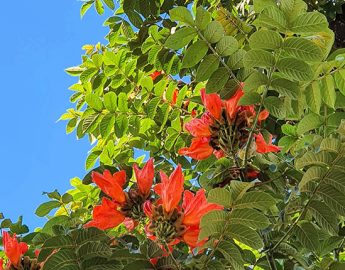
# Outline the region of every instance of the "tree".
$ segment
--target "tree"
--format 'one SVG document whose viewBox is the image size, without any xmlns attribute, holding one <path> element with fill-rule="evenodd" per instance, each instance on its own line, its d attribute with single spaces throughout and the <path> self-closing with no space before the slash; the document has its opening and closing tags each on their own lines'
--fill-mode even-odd
<svg viewBox="0 0 345 270">
<path fill-rule="evenodd" d="M 85 168 L 90 172 L 82 179 L 71 179 L 72 189 L 64 194 L 54 191 L 46 194 L 49 200 L 37 208 L 36 215 L 49 218 L 44 227 L 29 234 L 21 219 L 16 224 L 5 218 L 0 226 L 20 236 L 19 240 L 5 232 L 5 253 L 11 264 L 5 269 L 21 269 L 22 265 L 39 269 L 127 269 L 285 269 L 343 269 L 345 265 L 344 251 L 345 183 L 345 57 L 344 49 L 333 50 L 334 34 L 329 28 L 327 18 L 321 12 L 308 10 L 308 5 L 300 0 L 239 2 L 217 1 L 144 0 L 140 1 L 122 0 L 119 5 L 110 0 L 85 1 L 81 9 L 82 17 L 92 6 L 101 15 L 107 7 L 115 11 L 104 23 L 109 27 L 108 44 L 84 45 L 85 54 L 80 65 L 65 70 L 79 80 L 69 88 L 74 92 L 70 100 L 76 105 L 61 116 L 61 120 L 68 120 L 66 131 L 80 138 L 87 137 L 94 145 L 86 159 Z M 32 258 L 35 249 L 40 249 L 37 260 Z M 135 153 L 145 153 L 136 159 Z"/>
</svg>

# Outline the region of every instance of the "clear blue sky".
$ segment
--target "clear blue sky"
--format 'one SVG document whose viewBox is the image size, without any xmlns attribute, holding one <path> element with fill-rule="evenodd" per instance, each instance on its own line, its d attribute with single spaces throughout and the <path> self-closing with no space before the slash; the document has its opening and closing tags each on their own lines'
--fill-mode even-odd
<svg viewBox="0 0 345 270">
<path fill-rule="evenodd" d="M 82 52 L 81 47 L 85 44 L 103 42 L 107 31 L 102 25 L 106 17 L 97 15 L 92 8 L 82 20 L 79 14 L 81 2 L 74 0 L 62 0 L 56 1 L 36 0 L 34 1 L 2 1 L 0 12 L 0 45 L 1 57 L 0 70 L 1 104 L 0 108 L 1 118 L 0 139 L 1 143 L 0 158 L 1 169 L 0 182 L 0 212 L 15 220 L 19 215 L 24 215 L 24 222 L 32 229 L 43 224 L 43 220 L 34 215 L 35 208 L 46 199 L 42 192 L 57 189 L 64 191 L 69 188 L 69 179 L 75 176 L 83 177 L 85 173 L 84 166 L 84 161 L 90 148 L 87 138 L 78 142 L 74 134 L 70 135 L 65 134 L 65 122 L 56 122 L 60 115 L 70 106 L 69 97 L 72 92 L 67 88 L 77 80 L 68 76 L 64 71 L 65 67 L 79 65 Z"/>
</svg>

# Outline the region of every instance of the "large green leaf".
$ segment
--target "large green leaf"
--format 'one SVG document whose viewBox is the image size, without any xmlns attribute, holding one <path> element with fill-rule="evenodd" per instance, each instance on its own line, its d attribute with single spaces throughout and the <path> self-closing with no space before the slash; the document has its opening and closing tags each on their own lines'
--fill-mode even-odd
<svg viewBox="0 0 345 270">
<path fill-rule="evenodd" d="M 297 81 L 305 81 L 312 80 L 314 74 L 311 68 L 308 64 L 301 60 L 293 58 L 284 58 L 280 60 L 279 60 L 277 64 L 277 67 L 282 74 L 291 79 Z"/>
<path fill-rule="evenodd" d="M 238 50 L 239 44 L 237 40 L 234 37 L 230 36 L 226 36 L 222 37 L 218 43 L 217 42 L 216 49 L 217 53 L 222 56 L 228 56 L 232 54 Z"/>
<path fill-rule="evenodd" d="M 295 233 L 297 237 L 304 247 L 305 247 L 313 251 L 317 251 L 319 246 L 318 233 L 316 229 L 311 223 L 307 222 L 301 222 L 295 228 Z"/>
<path fill-rule="evenodd" d="M 253 23 L 259 26 L 276 29 L 281 32 L 285 33 L 287 26 L 287 21 L 285 16 L 283 12 L 276 6 L 269 6 L 263 10 L 256 21 Z"/>
<path fill-rule="evenodd" d="M 246 68 L 261 67 L 265 68 L 269 68 L 274 66 L 275 60 L 272 54 L 269 52 L 263 50 L 257 49 L 253 50 L 251 50 L 246 53 L 244 57 L 244 65 Z"/>
<path fill-rule="evenodd" d="M 260 29 L 260 30 L 255 32 L 250 36 L 249 40 L 249 44 L 252 49 L 275 50 L 281 47 L 283 40 L 280 34 L 275 31 L 271 30 L 264 29 Z"/>
<path fill-rule="evenodd" d="M 319 115 L 322 102 L 320 86 L 318 82 L 319 81 L 315 81 L 308 85 L 308 86 L 305 90 L 306 101 L 311 111 Z"/>
<path fill-rule="evenodd" d="M 321 228 L 327 231 L 332 235 L 337 235 L 338 233 L 338 224 L 336 215 L 324 202 L 314 200 L 309 203 L 308 209 L 311 213 Z"/>
<path fill-rule="evenodd" d="M 171 49 L 176 50 L 180 49 L 187 45 L 197 34 L 196 30 L 193 28 L 189 27 L 185 27 L 178 30 L 172 35 L 168 37 L 165 43 L 165 46 Z"/>
<path fill-rule="evenodd" d="M 270 224 L 269 220 L 268 219 L 265 215 L 258 211 L 254 209 L 246 208 L 248 209 L 235 209 L 229 214 L 230 224 L 240 224 L 248 226 L 255 229 L 263 229 L 269 226 Z"/>
<path fill-rule="evenodd" d="M 223 188 L 215 188 L 210 191 L 207 200 L 211 203 L 215 203 L 221 205 L 225 207 L 230 207 L 232 203 L 232 200 L 230 192 Z"/>
<path fill-rule="evenodd" d="M 331 75 L 327 75 L 321 80 L 320 87 L 322 99 L 327 106 L 334 109 L 335 107 L 336 98 L 336 94 L 333 76 Z"/>
<path fill-rule="evenodd" d="M 334 79 L 336 83 L 336 85 L 340 92 L 345 96 L 345 69 L 341 69 L 336 72 L 335 71 L 334 78 Z"/>
<path fill-rule="evenodd" d="M 260 209 L 262 210 L 266 210 L 272 206 L 276 203 L 276 201 L 272 196 L 267 193 L 259 191 L 252 191 L 245 193 L 241 198 L 235 201 L 233 207 L 235 208 L 233 209 L 252 208 Z"/>
<path fill-rule="evenodd" d="M 58 201 L 50 201 L 42 204 L 37 208 L 35 214 L 38 216 L 42 217 L 48 215 L 52 210 L 57 208 L 61 206 L 61 203 Z"/>
<path fill-rule="evenodd" d="M 315 11 L 316 12 L 310 12 L 303 14 L 300 15 L 294 20 L 290 29 L 293 32 L 299 34 L 307 34 L 316 33 L 324 31 L 328 29 L 328 23 L 327 19 L 324 15 L 320 13 Z"/>
<path fill-rule="evenodd" d="M 298 83 L 282 78 L 275 78 L 271 83 L 270 87 L 276 91 L 280 94 L 284 96 L 287 96 L 293 99 L 297 99 L 299 95 L 299 90 Z"/>
<path fill-rule="evenodd" d="M 261 238 L 256 231 L 244 225 L 240 224 L 230 224 L 227 231 L 230 236 L 242 243 L 245 244 L 254 249 L 259 249 L 263 247 L 263 243 Z"/>
<path fill-rule="evenodd" d="M 218 92 L 219 92 L 222 90 L 229 79 L 230 77 L 229 72 L 226 68 L 222 67 L 220 68 L 219 68 L 215 71 L 213 73 L 209 79 L 206 85 L 206 89 L 207 93 Z"/>
<path fill-rule="evenodd" d="M 222 241 L 218 244 L 217 249 L 220 253 L 221 252 L 224 257 L 231 265 L 232 266 L 231 269 L 238 270 L 242 270 L 243 268 L 244 262 L 242 256 L 237 246 L 233 243 L 229 241 Z"/>
<path fill-rule="evenodd" d="M 282 98 L 274 97 L 276 96 L 271 96 L 264 99 L 264 105 L 267 110 L 274 116 L 280 119 L 282 119 L 286 116 L 287 110 L 284 100 Z"/>
<path fill-rule="evenodd" d="M 316 114 L 312 113 L 308 113 L 310 114 L 305 115 L 297 125 L 297 130 L 296 130 L 298 135 L 301 135 L 309 131 L 317 128 L 321 126 L 322 124 L 322 120 L 320 116 Z"/>
<path fill-rule="evenodd" d="M 196 75 L 196 81 L 201 82 L 209 79 L 213 72 L 217 70 L 219 65 L 219 60 L 217 56 L 212 54 L 213 55 L 207 55 L 199 65 Z"/>
<path fill-rule="evenodd" d="M 217 43 L 222 38 L 224 34 L 224 30 L 222 25 L 220 22 L 216 21 L 212 21 L 212 22 L 208 24 L 204 32 L 204 36 L 207 41 L 211 43 Z"/>
<path fill-rule="evenodd" d="M 189 25 L 193 25 L 194 24 L 194 20 L 192 15 L 189 10 L 185 7 L 181 6 L 177 6 L 179 7 L 174 8 L 169 11 L 170 17 L 171 20 L 175 21 L 179 21 L 185 23 Z"/>
<path fill-rule="evenodd" d="M 185 68 L 189 68 L 194 66 L 200 62 L 204 57 L 206 54 L 208 50 L 208 46 L 206 42 L 201 40 L 198 40 L 189 47 L 188 48 L 185 53 L 182 63 L 182 67 Z"/>
<path fill-rule="evenodd" d="M 283 48 L 286 53 L 293 57 L 306 61 L 321 61 L 323 58 L 323 51 L 313 42 L 307 39 L 298 37 L 292 37 L 287 39 L 286 39 L 283 44 Z"/>
</svg>

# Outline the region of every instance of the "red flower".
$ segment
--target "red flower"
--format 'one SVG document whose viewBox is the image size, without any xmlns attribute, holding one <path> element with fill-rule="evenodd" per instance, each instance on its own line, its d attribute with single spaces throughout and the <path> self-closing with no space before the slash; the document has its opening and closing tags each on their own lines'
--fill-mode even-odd
<svg viewBox="0 0 345 270">
<path fill-rule="evenodd" d="M 181 155 L 185 155 L 197 160 L 202 160 L 207 158 L 212 155 L 212 154 L 214 150 L 210 145 L 209 143 L 211 138 L 207 137 L 197 137 L 192 139 L 192 144 L 188 147 L 182 148 L 177 152 Z"/>
<path fill-rule="evenodd" d="M 39 255 L 41 250 L 39 249 L 35 249 L 34 253 L 36 258 L 38 258 Z"/>
<path fill-rule="evenodd" d="M 201 96 L 201 98 L 204 105 L 207 110 L 215 119 L 220 120 L 222 111 L 222 101 L 219 95 L 214 93 L 210 94 L 206 94 L 205 88 L 200 90 Z"/>
<path fill-rule="evenodd" d="M 188 226 L 196 226 L 198 227 L 202 216 L 209 212 L 209 211 L 222 209 L 223 207 L 220 206 L 216 204 L 210 203 L 207 202 L 204 189 L 201 189 L 197 191 L 196 195 L 194 195 L 191 191 L 187 191 L 189 190 L 184 191 L 184 195 L 182 207 L 184 209 L 184 213 L 183 224 L 187 225 Z"/>
<path fill-rule="evenodd" d="M 93 210 L 93 218 L 91 221 L 84 225 L 84 227 L 96 227 L 102 230 L 104 230 L 117 227 L 120 224 L 125 221 L 125 216 L 119 211 L 117 210 L 119 206 L 118 204 L 106 198 L 102 198 L 102 204 L 100 205 L 95 206 Z"/>
<path fill-rule="evenodd" d="M 152 79 L 153 81 L 163 73 L 162 71 L 155 71 L 149 75 Z"/>
<path fill-rule="evenodd" d="M 149 194 L 153 183 L 154 175 L 154 169 L 153 158 L 152 158 L 148 160 L 148 161 L 145 165 L 140 171 L 139 167 L 135 164 L 134 166 L 134 170 L 137 181 L 138 188 L 141 194 L 146 198 Z"/>
<path fill-rule="evenodd" d="M 3 259 L 0 258 L 0 270 L 4 270 L 3 267 L 4 262 Z"/>
<path fill-rule="evenodd" d="M 173 93 L 172 100 L 171 101 L 171 105 L 174 106 L 176 104 L 179 92 L 178 88 L 177 90 L 176 88 Z"/>
<path fill-rule="evenodd" d="M 163 207 L 166 212 L 169 213 L 176 208 L 180 201 L 184 188 L 183 189 L 184 182 L 184 178 L 181 167 L 179 164 L 169 178 L 164 172 L 160 172 L 161 182 L 155 186 L 155 192 L 160 195 L 162 202 Z"/>
<path fill-rule="evenodd" d="M 213 122 L 213 121 L 209 113 L 205 113 L 201 118 L 197 118 L 193 119 L 185 125 L 185 129 L 193 136 L 196 137 L 206 137 L 211 136 L 211 133 L 209 127 Z"/>
<path fill-rule="evenodd" d="M 269 143 L 267 144 L 262 134 L 260 133 L 257 135 L 255 135 L 256 149 L 257 152 L 260 153 L 277 152 L 281 151 L 280 150 L 280 147 L 277 146 L 272 144 L 272 135 L 269 136 Z"/>
<path fill-rule="evenodd" d="M 240 99 L 244 94 L 241 87 L 235 93 L 229 100 L 225 101 L 225 107 L 228 115 L 231 120 L 233 120 L 235 117 L 237 113 L 239 108 L 238 103 Z"/>
<path fill-rule="evenodd" d="M 5 255 L 6 255 L 10 262 L 10 266 L 11 264 L 17 268 L 21 260 L 22 255 L 26 253 L 28 250 L 28 246 L 26 243 L 22 242 L 19 243 L 15 234 L 14 234 L 12 238 L 9 233 L 5 231 L 3 233 L 3 243 Z"/>
<path fill-rule="evenodd" d="M 115 201 L 119 203 L 124 203 L 126 199 L 125 194 L 122 188 L 126 181 L 126 175 L 125 171 L 121 171 L 117 172 L 112 175 L 108 170 L 103 171 L 103 175 L 97 172 L 92 172 L 92 180 L 104 193 L 110 197 Z"/>
</svg>

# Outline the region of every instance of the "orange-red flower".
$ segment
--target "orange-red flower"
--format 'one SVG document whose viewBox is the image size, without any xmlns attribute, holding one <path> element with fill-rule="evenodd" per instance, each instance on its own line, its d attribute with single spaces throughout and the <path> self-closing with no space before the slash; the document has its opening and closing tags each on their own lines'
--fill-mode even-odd
<svg viewBox="0 0 345 270">
<path fill-rule="evenodd" d="M 269 136 L 269 143 L 266 143 L 266 142 L 262 134 L 260 133 L 257 135 L 255 135 L 256 149 L 257 152 L 260 153 L 277 152 L 281 151 L 280 150 L 280 147 L 277 146 L 272 144 L 272 135 Z"/>
<path fill-rule="evenodd" d="M 172 174 L 168 177 L 164 172 L 160 171 L 161 182 L 155 186 L 155 192 L 160 195 L 162 202 L 163 207 L 166 212 L 169 213 L 176 208 L 179 203 L 181 199 L 184 188 L 183 189 L 184 182 L 184 178 L 181 167 L 179 164 Z"/>
<path fill-rule="evenodd" d="M 172 100 L 171 101 L 171 105 L 174 106 L 176 104 L 179 92 L 178 88 L 177 90 L 176 88 L 173 93 Z"/>
<path fill-rule="evenodd" d="M 149 75 L 152 79 L 154 82 L 158 76 L 159 77 L 162 73 L 162 71 L 155 71 Z"/>
<path fill-rule="evenodd" d="M 125 216 L 119 211 L 118 212 L 119 205 L 116 203 L 106 198 L 102 198 L 102 202 L 101 205 L 98 205 L 94 207 L 93 212 L 93 218 L 91 221 L 84 225 L 84 227 L 96 227 L 100 229 L 104 230 L 117 227 L 119 225 L 125 220 Z"/>
<path fill-rule="evenodd" d="M 24 255 L 28 250 L 28 246 L 26 243 L 22 242 L 18 242 L 17 238 L 15 234 L 14 234 L 12 238 L 9 233 L 5 231 L 3 233 L 3 242 L 4 250 L 5 254 L 9 260 L 11 265 L 18 267 L 19 264 L 21 260 L 22 255 Z"/>
<path fill-rule="evenodd" d="M 219 95 L 215 93 L 210 94 L 206 94 L 205 89 L 201 89 L 201 98 L 206 110 L 202 117 L 193 119 L 185 125 L 185 129 L 194 137 L 190 146 L 180 149 L 178 154 L 185 155 L 197 160 L 203 160 L 214 154 L 218 159 L 227 155 L 234 156 L 234 149 L 236 151 L 245 145 L 248 139 L 249 131 L 255 120 L 257 113 L 255 109 L 255 105 L 243 106 L 238 104 L 240 99 L 244 94 L 243 89 L 243 83 L 241 83 L 235 93 L 230 99 L 222 101 Z M 257 117 L 259 124 L 269 116 L 268 110 L 262 110 Z"/>
<path fill-rule="evenodd" d="M 154 202 L 147 201 L 144 205 L 144 210 L 147 216 L 151 220 L 146 229 L 147 234 L 150 239 L 168 243 L 170 247 L 182 241 L 191 247 L 191 249 L 200 246 L 207 240 L 199 241 L 200 225 L 201 218 L 210 211 L 224 208 L 216 204 L 208 203 L 205 194 L 205 190 L 201 189 L 195 194 L 188 190 L 184 191 L 183 184 L 184 177 L 180 165 L 178 166 L 169 178 L 163 173 L 161 173 L 161 177 L 162 183 L 155 186 L 155 192 L 161 197 Z M 182 204 L 182 194 L 184 194 Z"/>
<path fill-rule="evenodd" d="M 103 198 L 101 204 L 94 207 L 93 212 L 93 219 L 83 226 L 88 227 L 96 227 L 103 230 L 117 227 L 118 225 L 123 224 L 130 230 L 137 226 L 138 222 L 145 215 L 142 208 L 145 200 L 149 197 L 154 177 L 153 159 L 150 159 L 141 170 L 137 165 L 134 165 L 134 170 L 137 180 L 137 188 L 131 187 L 128 191 L 122 190 L 126 182 L 126 175 L 125 171 L 120 171 L 112 174 L 106 169 L 103 174 L 96 172 L 92 172 L 92 181 L 110 198 Z"/>
<path fill-rule="evenodd" d="M 138 188 L 141 193 L 145 196 L 148 196 L 150 192 L 153 183 L 154 175 L 154 169 L 153 158 L 151 158 L 140 171 L 139 167 L 135 164 L 134 166 L 134 170 L 137 181 Z"/>
</svg>

